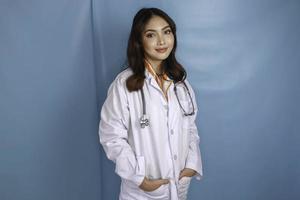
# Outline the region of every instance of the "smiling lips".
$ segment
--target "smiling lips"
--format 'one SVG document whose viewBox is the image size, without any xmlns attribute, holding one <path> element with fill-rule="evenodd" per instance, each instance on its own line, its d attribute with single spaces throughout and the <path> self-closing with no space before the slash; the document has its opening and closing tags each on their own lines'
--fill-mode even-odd
<svg viewBox="0 0 300 200">
<path fill-rule="evenodd" d="M 166 52 L 168 48 L 167 47 L 166 48 L 162 48 L 154 49 L 159 53 L 165 53 Z"/>
</svg>

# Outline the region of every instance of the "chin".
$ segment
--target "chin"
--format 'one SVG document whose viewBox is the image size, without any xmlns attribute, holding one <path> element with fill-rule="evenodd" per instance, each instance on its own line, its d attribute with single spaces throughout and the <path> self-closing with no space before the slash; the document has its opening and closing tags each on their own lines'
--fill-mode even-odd
<svg viewBox="0 0 300 200">
<path fill-rule="evenodd" d="M 171 53 L 166 53 L 162 54 L 152 53 L 153 54 L 148 54 L 149 60 L 153 60 L 162 62 L 163 61 L 168 58 L 168 57 L 170 54 Z"/>
<path fill-rule="evenodd" d="M 170 54 L 168 53 L 169 54 L 159 55 L 158 55 L 154 57 L 158 60 L 164 61 L 163 60 L 167 59 Z"/>
</svg>

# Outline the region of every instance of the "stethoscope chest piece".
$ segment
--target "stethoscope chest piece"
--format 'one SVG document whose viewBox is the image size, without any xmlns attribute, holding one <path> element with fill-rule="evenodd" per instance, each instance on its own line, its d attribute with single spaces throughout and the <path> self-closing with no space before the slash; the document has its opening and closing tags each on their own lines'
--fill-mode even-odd
<svg viewBox="0 0 300 200">
<path fill-rule="evenodd" d="M 149 120 L 145 114 L 144 113 L 140 119 L 140 122 L 141 128 L 146 128 L 144 127 L 149 126 Z"/>
</svg>

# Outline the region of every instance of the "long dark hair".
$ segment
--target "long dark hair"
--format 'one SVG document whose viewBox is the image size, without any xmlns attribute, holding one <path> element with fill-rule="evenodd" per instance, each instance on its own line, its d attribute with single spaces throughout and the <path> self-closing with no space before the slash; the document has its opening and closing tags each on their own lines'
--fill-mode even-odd
<svg viewBox="0 0 300 200">
<path fill-rule="evenodd" d="M 142 34 L 144 30 L 145 26 L 153 16 L 158 16 L 164 19 L 169 25 L 171 29 L 174 36 L 174 46 L 170 54 L 164 61 L 163 70 L 175 83 L 181 81 L 185 80 L 186 76 L 186 72 L 180 63 L 176 60 L 175 53 L 177 45 L 176 30 L 176 26 L 173 20 L 163 11 L 157 8 L 143 8 L 138 11 L 133 20 L 127 48 L 127 57 L 129 68 L 132 68 L 133 74 L 127 79 L 126 84 L 128 91 L 136 91 L 142 88 L 144 83 L 145 76 L 144 55 L 144 48 L 142 42 Z"/>
</svg>

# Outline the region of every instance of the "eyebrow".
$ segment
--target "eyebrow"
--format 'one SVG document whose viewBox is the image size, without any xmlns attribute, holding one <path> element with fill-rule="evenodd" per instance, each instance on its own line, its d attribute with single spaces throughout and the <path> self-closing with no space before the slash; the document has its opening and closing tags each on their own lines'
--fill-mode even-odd
<svg viewBox="0 0 300 200">
<path fill-rule="evenodd" d="M 156 32 L 157 30 L 152 29 L 148 29 L 143 32 L 145 33 L 149 31 L 152 32 Z M 162 30 L 164 30 L 168 28 L 170 28 L 170 26 L 168 25 L 162 28 Z"/>
</svg>

